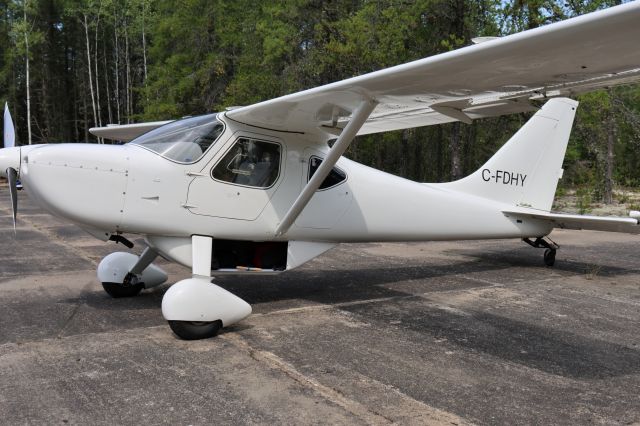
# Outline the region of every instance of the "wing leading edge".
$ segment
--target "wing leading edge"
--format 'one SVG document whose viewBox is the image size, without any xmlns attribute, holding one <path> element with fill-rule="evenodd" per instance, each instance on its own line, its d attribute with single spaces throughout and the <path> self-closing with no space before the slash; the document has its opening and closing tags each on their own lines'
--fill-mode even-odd
<svg viewBox="0 0 640 426">
<path fill-rule="evenodd" d="M 349 120 L 352 113 L 364 99 L 374 99 L 379 105 L 360 130 L 358 135 L 458 121 L 469 122 L 473 119 L 536 110 L 531 101 L 558 96 L 569 96 L 607 86 L 629 83 L 640 80 L 640 0 L 549 25 L 330 84 L 229 111 L 227 117 L 246 124 L 286 131 L 339 133 Z"/>
</svg>

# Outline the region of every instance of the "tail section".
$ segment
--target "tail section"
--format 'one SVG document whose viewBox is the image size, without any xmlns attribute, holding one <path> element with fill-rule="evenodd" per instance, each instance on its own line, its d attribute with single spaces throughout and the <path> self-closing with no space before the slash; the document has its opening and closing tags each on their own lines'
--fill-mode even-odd
<svg viewBox="0 0 640 426">
<path fill-rule="evenodd" d="M 512 205 L 524 206 L 546 211 L 550 210 L 554 197 L 558 181 L 562 174 L 562 165 L 578 102 L 567 98 L 556 98 L 549 101 L 492 157 L 477 171 L 464 179 L 446 184 L 447 188 Z"/>
</svg>

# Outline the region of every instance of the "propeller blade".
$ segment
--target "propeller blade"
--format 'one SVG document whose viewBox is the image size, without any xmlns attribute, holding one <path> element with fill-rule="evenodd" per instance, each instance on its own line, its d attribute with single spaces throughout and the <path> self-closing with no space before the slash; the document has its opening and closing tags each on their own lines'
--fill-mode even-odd
<svg viewBox="0 0 640 426">
<path fill-rule="evenodd" d="M 18 205 L 17 184 L 17 180 L 18 172 L 13 168 L 8 168 L 6 172 L 8 180 L 12 205 L 13 222 L 14 230 L 14 234 L 16 231 L 17 211 Z"/>
</svg>

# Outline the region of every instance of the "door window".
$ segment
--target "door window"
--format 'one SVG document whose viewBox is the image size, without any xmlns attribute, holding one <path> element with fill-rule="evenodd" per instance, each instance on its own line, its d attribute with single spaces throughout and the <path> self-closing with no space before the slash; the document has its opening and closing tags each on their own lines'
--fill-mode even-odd
<svg viewBox="0 0 640 426">
<path fill-rule="evenodd" d="M 275 183 L 279 175 L 281 151 L 280 145 L 276 143 L 263 141 L 247 138 L 240 138 L 212 170 L 212 175 L 214 179 L 224 182 L 251 187 L 262 188 L 269 188 Z"/>
</svg>

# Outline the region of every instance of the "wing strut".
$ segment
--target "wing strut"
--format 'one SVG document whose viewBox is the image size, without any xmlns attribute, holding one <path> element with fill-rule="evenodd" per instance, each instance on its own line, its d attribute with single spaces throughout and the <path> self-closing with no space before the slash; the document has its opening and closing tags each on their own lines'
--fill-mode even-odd
<svg viewBox="0 0 640 426">
<path fill-rule="evenodd" d="M 306 206 L 316 191 L 328 175 L 339 159 L 346 150 L 377 105 L 377 101 L 367 99 L 360 103 L 352 115 L 352 117 L 323 161 L 287 212 L 277 228 L 275 234 L 279 236 L 287 232 L 293 223 Z"/>
</svg>

